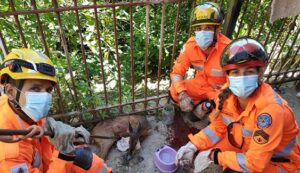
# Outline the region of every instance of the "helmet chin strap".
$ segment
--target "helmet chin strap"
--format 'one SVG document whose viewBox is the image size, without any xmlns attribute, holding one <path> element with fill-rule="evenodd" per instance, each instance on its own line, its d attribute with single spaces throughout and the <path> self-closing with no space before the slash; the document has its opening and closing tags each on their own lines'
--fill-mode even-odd
<svg viewBox="0 0 300 173">
<path fill-rule="evenodd" d="M 18 109 L 20 108 L 19 101 L 20 103 L 20 97 L 21 91 L 24 85 L 24 80 L 19 80 L 16 85 L 18 86 L 15 87 L 17 91 L 16 96 L 16 98 L 15 99 L 10 102 L 12 102 L 14 107 Z"/>
</svg>

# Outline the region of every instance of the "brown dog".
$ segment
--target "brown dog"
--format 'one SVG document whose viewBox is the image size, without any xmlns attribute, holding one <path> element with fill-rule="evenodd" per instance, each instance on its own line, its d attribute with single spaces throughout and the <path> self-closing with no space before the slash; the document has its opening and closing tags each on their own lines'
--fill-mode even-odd
<svg viewBox="0 0 300 173">
<path fill-rule="evenodd" d="M 94 138 L 93 145 L 94 143 L 97 147 L 98 151 L 95 151 L 98 156 L 102 158 L 105 158 L 112 145 L 118 140 L 122 137 L 127 136 L 131 137 L 130 138 L 129 143 L 130 146 L 128 152 L 128 156 L 130 156 L 126 158 L 130 159 L 131 157 L 135 152 L 136 145 L 139 141 L 140 139 L 145 137 L 148 136 L 150 128 L 149 122 L 147 120 L 145 116 L 135 115 L 132 115 L 128 116 L 124 116 L 116 117 L 115 119 L 111 119 L 99 122 L 92 130 L 91 135 L 98 136 L 112 137 L 113 138 L 109 139 Z"/>
</svg>

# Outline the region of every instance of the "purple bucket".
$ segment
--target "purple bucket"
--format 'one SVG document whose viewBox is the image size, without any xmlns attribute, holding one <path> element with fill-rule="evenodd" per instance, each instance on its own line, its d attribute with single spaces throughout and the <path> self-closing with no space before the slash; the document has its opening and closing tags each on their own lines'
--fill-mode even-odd
<svg viewBox="0 0 300 173">
<path fill-rule="evenodd" d="M 154 162 L 156 166 L 160 171 L 160 172 L 165 173 L 172 173 L 176 171 L 177 170 L 177 166 L 175 164 L 176 155 L 176 151 L 172 148 L 166 145 L 156 151 L 154 155 Z"/>
</svg>

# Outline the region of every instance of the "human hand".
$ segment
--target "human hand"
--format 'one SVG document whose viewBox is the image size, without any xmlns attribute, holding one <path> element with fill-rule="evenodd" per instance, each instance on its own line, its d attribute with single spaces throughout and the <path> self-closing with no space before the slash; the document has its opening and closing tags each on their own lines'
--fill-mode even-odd
<svg viewBox="0 0 300 173">
<path fill-rule="evenodd" d="M 188 143 L 180 148 L 177 152 L 176 157 L 175 164 L 178 165 L 184 166 L 186 164 L 191 164 L 194 156 L 194 154 L 197 150 L 196 146 L 190 142 L 188 142 Z"/>
<path fill-rule="evenodd" d="M 0 141 L 2 142 L 9 143 L 13 143 L 18 142 L 25 139 L 30 138 L 39 138 L 43 136 L 44 135 L 44 131 L 43 128 L 37 125 L 33 125 L 29 126 L 26 130 L 30 132 L 27 135 L 19 137 L 20 136 L 9 136 L 11 135 L 0 136 Z"/>
<path fill-rule="evenodd" d="M 211 150 L 205 150 L 207 151 L 203 151 L 199 153 L 196 157 L 194 161 L 194 173 L 200 173 L 205 169 L 212 163 L 214 162 L 209 158 L 211 154 Z"/>
<path fill-rule="evenodd" d="M 77 144 L 89 144 L 90 136 L 90 132 L 89 132 L 82 126 L 78 126 L 80 127 L 76 127 L 75 130 L 75 136 L 74 143 Z"/>
<path fill-rule="evenodd" d="M 45 125 L 46 132 L 47 131 L 53 132 L 54 136 L 49 138 L 50 141 L 55 147 L 58 151 L 64 154 L 73 154 L 75 150 L 73 142 L 74 142 L 75 134 L 75 128 L 71 126 L 59 121 L 55 121 L 53 118 L 49 117 L 47 117 Z"/>
<path fill-rule="evenodd" d="M 179 105 L 182 111 L 185 112 L 189 112 L 193 110 L 194 105 L 193 100 L 189 97 L 185 91 L 182 92 L 178 94 L 180 95 L 178 96 L 179 100 Z"/>
</svg>

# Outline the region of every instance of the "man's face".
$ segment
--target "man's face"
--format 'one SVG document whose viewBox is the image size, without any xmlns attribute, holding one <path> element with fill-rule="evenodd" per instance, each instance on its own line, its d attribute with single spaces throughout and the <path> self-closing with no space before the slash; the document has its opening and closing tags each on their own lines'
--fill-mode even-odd
<svg viewBox="0 0 300 173">
<path fill-rule="evenodd" d="M 20 107 L 26 104 L 25 92 L 47 92 L 51 94 L 53 89 L 53 85 L 51 81 L 46 80 L 34 79 L 28 79 L 24 81 L 23 89 L 22 87 L 19 100 Z M 15 87 L 10 84 L 9 83 L 6 89 L 6 93 L 8 96 L 10 100 L 15 99 L 16 98 L 17 90 Z"/>
</svg>

